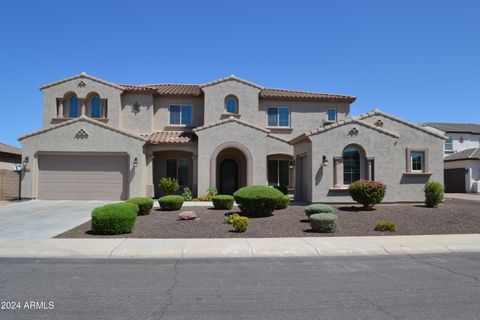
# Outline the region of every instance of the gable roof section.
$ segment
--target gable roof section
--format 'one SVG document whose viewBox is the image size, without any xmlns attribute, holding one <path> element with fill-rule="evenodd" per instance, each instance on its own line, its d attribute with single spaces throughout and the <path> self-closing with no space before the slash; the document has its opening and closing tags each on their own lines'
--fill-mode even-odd
<svg viewBox="0 0 480 320">
<path fill-rule="evenodd" d="M 44 85 L 40 87 L 40 91 L 57 85 L 63 83 L 76 79 L 83 79 L 83 78 L 91 80 L 123 91 L 125 89 L 121 86 L 98 78 L 86 74 L 86 73 L 82 72 L 81 74 L 76 75 Z"/>
<path fill-rule="evenodd" d="M 460 152 L 455 153 L 444 158 L 444 161 L 448 161 L 469 160 L 480 160 L 480 148 L 470 148 L 472 149 L 467 149 Z"/>
<path fill-rule="evenodd" d="M 144 137 L 137 135 L 131 133 L 120 129 L 115 128 L 102 122 L 93 119 L 82 115 L 80 117 L 53 125 L 38 131 L 37 131 L 20 137 L 16 140 L 21 141 L 27 138 L 41 134 L 61 127 L 67 126 L 74 123 L 84 121 L 104 128 L 124 135 L 143 141 L 147 141 L 148 139 Z"/>
<path fill-rule="evenodd" d="M 365 121 L 361 120 L 357 118 L 351 118 L 343 120 L 319 128 L 313 129 L 289 141 L 291 145 L 299 143 L 303 141 L 310 141 L 310 137 L 348 124 L 358 124 L 369 128 L 392 137 L 395 138 L 399 138 L 398 134 L 392 131 L 377 127 Z"/>
<path fill-rule="evenodd" d="M 422 126 L 429 126 L 445 132 L 467 133 L 478 134 L 480 134 L 480 124 L 462 123 L 449 123 L 429 122 L 425 122 L 427 123 L 422 123 Z"/>
<path fill-rule="evenodd" d="M 259 85 L 254 83 L 240 78 L 235 76 L 236 75 L 232 75 L 230 76 L 212 81 L 205 84 L 202 84 L 200 87 L 202 88 L 215 85 L 222 82 L 234 80 L 239 82 L 253 87 L 261 90 L 264 88 L 263 87 Z"/>
<path fill-rule="evenodd" d="M 377 109 L 376 109 L 372 111 L 364 114 L 357 117 L 355 118 L 362 120 L 373 116 L 380 115 L 408 126 L 421 131 L 442 139 L 445 140 L 447 139 L 444 135 L 436 133 L 421 126 L 402 119 L 386 113 Z"/>
<path fill-rule="evenodd" d="M 196 134 L 192 132 L 174 131 L 158 131 L 148 135 L 142 135 L 148 138 L 148 143 L 153 144 L 165 144 L 163 143 L 172 144 L 191 144 L 196 142 L 197 138 Z"/>
<path fill-rule="evenodd" d="M 21 149 L 7 144 L 1 143 L 0 144 L 0 153 L 5 153 L 17 155 L 21 155 Z"/>
<path fill-rule="evenodd" d="M 238 119 L 232 116 L 231 117 L 201 126 L 194 129 L 192 130 L 195 132 L 201 131 L 209 128 L 225 124 L 225 123 L 234 122 L 238 123 L 245 126 L 258 130 L 265 133 L 270 137 L 286 143 L 290 142 L 289 141 L 271 133 L 271 131 L 267 129 L 262 127 L 243 120 Z"/>
<path fill-rule="evenodd" d="M 203 92 L 199 85 L 193 84 L 172 84 L 167 83 L 163 84 L 158 84 L 136 85 L 121 84 L 125 92 L 140 93 L 154 93 L 160 95 L 188 96 L 202 96 Z"/>
</svg>

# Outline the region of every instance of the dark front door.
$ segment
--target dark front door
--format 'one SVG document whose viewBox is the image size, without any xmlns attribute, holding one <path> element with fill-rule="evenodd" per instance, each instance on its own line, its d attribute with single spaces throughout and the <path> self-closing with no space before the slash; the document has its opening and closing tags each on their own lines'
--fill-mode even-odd
<svg viewBox="0 0 480 320">
<path fill-rule="evenodd" d="M 459 168 L 457 169 L 445 169 L 444 172 L 445 191 L 449 193 L 464 193 L 465 191 L 465 169 L 463 168 Z"/>
<path fill-rule="evenodd" d="M 220 165 L 219 176 L 219 192 L 222 194 L 233 194 L 238 188 L 238 166 L 235 160 L 227 159 L 222 161 Z"/>
</svg>

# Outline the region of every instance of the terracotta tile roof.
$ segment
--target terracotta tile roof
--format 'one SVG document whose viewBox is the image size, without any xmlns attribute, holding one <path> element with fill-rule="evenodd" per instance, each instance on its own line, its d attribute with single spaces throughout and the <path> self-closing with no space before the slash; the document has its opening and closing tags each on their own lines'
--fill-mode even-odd
<svg viewBox="0 0 480 320">
<path fill-rule="evenodd" d="M 149 135 L 143 135 L 148 138 L 148 143 L 153 144 L 169 143 L 182 144 L 196 143 L 197 139 L 196 134 L 192 132 L 174 131 L 159 131 L 153 133 Z"/>
<path fill-rule="evenodd" d="M 0 153 L 7 153 L 12 154 L 21 155 L 21 149 L 13 146 L 1 143 L 0 144 Z"/>
<path fill-rule="evenodd" d="M 260 98 L 266 99 L 283 100 L 300 100 L 323 101 L 333 101 L 331 102 L 342 101 L 350 103 L 355 101 L 357 97 L 343 95 L 331 94 L 312 92 L 299 91 L 279 89 L 275 89 L 265 88 L 260 93 Z"/>
<path fill-rule="evenodd" d="M 40 87 L 40 90 L 42 90 L 62 83 L 79 78 L 83 78 L 91 80 L 120 90 L 124 90 L 122 89 L 124 88 L 118 85 L 104 80 L 99 78 L 94 77 L 85 73 L 85 72 L 80 73 L 82 74 L 75 75 L 71 77 L 66 78 L 47 84 Z"/>
<path fill-rule="evenodd" d="M 203 91 L 201 89 L 199 85 L 191 84 L 167 84 L 158 84 L 136 85 L 130 85 L 124 84 L 120 85 L 125 89 L 126 92 L 150 92 L 155 93 L 161 95 L 189 96 L 199 96 L 203 95 Z"/>
<path fill-rule="evenodd" d="M 462 123 L 445 123 L 431 122 L 427 122 L 422 124 L 424 126 L 429 126 L 445 132 L 471 133 L 476 134 L 480 134 L 480 124 Z"/>
<path fill-rule="evenodd" d="M 472 149 L 467 149 L 460 152 L 455 153 L 444 158 L 444 161 L 466 160 L 476 159 L 480 160 L 480 148 L 470 148 Z"/>
</svg>

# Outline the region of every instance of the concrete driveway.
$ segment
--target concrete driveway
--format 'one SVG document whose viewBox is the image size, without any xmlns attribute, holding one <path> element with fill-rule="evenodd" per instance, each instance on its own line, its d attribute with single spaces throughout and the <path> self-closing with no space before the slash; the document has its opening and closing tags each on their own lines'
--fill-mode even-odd
<svg viewBox="0 0 480 320">
<path fill-rule="evenodd" d="M 0 206 L 0 238 L 31 239 L 48 239 L 89 220 L 92 209 L 109 202 L 103 201 L 64 201 L 42 200 L 34 200 L 30 201 L 9 204 Z"/>
</svg>

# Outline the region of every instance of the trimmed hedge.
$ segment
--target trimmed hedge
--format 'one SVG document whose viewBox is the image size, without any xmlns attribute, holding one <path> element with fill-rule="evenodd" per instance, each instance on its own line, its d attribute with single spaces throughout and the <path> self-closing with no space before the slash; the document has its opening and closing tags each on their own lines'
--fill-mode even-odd
<svg viewBox="0 0 480 320">
<path fill-rule="evenodd" d="M 311 227 L 314 231 L 325 233 L 333 233 L 337 231 L 337 223 L 338 219 L 336 215 L 332 213 L 316 213 L 318 214 L 314 214 L 310 215 L 309 220 Z"/>
<path fill-rule="evenodd" d="M 439 203 L 443 200 L 444 194 L 444 188 L 443 186 L 440 182 L 432 181 L 426 184 L 424 188 L 425 198 L 425 205 L 428 207 L 432 208 L 437 207 Z"/>
<path fill-rule="evenodd" d="M 397 228 L 395 222 L 391 221 L 378 221 L 375 226 L 374 230 L 377 231 L 386 232 L 384 231 L 395 232 L 397 231 Z"/>
<path fill-rule="evenodd" d="M 276 209 L 284 204 L 284 195 L 278 190 L 272 187 L 260 185 L 253 185 L 241 188 L 234 193 L 234 197 L 241 211 L 247 215 L 256 216 L 267 216 L 272 214 Z"/>
<path fill-rule="evenodd" d="M 91 213 L 92 221 L 92 229 L 94 233 L 101 234 L 106 234 L 113 235 L 118 234 L 131 233 L 139 210 L 139 208 L 136 204 L 130 203 L 115 203 L 113 204 L 108 204 L 104 206 L 95 208 Z"/>
<path fill-rule="evenodd" d="M 333 207 L 323 204 L 313 204 L 308 206 L 307 206 L 304 211 L 307 216 L 310 217 L 310 215 L 320 213 L 333 213 L 334 211 Z"/>
<path fill-rule="evenodd" d="M 180 210 L 182 207 L 184 200 L 183 196 L 177 195 L 168 195 L 160 198 L 158 200 L 161 210 L 168 211 Z"/>
<path fill-rule="evenodd" d="M 154 204 L 154 202 L 151 198 L 143 197 L 137 197 L 133 198 L 130 198 L 124 202 L 136 204 L 138 206 L 139 210 L 138 215 L 148 215 Z"/>
<path fill-rule="evenodd" d="M 276 208 L 276 210 L 280 210 L 287 209 L 290 202 L 290 197 L 288 195 L 284 195 L 280 200 Z"/>
<path fill-rule="evenodd" d="M 234 202 L 234 197 L 230 195 L 216 195 L 212 197 L 212 201 L 215 208 L 216 209 L 225 209 L 230 210 L 233 208 Z"/>
<path fill-rule="evenodd" d="M 349 189 L 348 189 L 353 200 L 363 205 L 364 209 L 370 209 L 374 207 L 374 205 L 379 203 L 383 200 L 386 190 L 386 186 L 380 182 L 376 181 L 364 180 L 358 180 L 350 185 Z"/>
<path fill-rule="evenodd" d="M 232 224 L 236 232 L 245 232 L 248 228 L 248 218 L 246 217 L 240 216 L 233 218 L 233 222 Z"/>
</svg>

